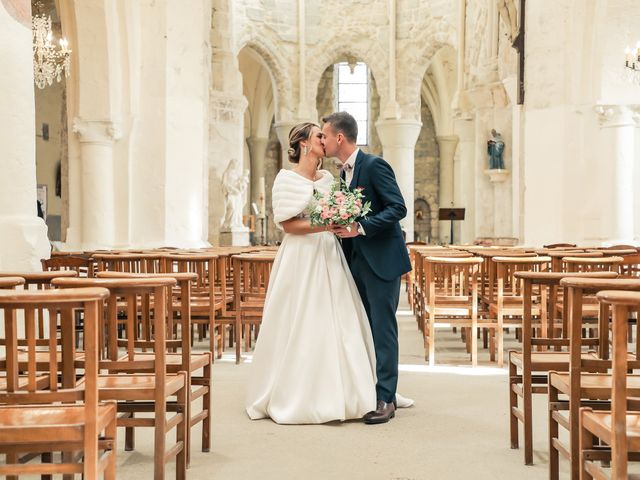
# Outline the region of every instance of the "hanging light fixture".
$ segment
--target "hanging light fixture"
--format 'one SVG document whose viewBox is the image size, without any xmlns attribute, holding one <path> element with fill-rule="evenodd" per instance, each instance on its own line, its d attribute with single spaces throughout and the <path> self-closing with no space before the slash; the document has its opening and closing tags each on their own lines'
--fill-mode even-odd
<svg viewBox="0 0 640 480">
<path fill-rule="evenodd" d="M 60 83 L 63 74 L 68 78 L 70 71 L 70 58 L 71 50 L 68 49 L 68 43 L 65 38 L 61 38 L 56 45 L 53 41 L 52 25 L 51 16 L 44 13 L 40 10 L 37 14 L 32 17 L 33 58 L 34 66 L 34 80 L 37 87 L 41 89 L 53 83 L 54 79 Z M 38 2 L 37 7 L 42 7 L 41 2 Z"/>
</svg>

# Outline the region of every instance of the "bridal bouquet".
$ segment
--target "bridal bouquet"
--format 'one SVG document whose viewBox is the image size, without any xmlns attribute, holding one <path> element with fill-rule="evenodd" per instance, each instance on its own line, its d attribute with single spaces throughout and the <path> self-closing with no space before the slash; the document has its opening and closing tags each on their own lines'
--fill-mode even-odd
<svg viewBox="0 0 640 480">
<path fill-rule="evenodd" d="M 316 226 L 339 225 L 346 226 L 351 224 L 359 218 L 364 217 L 370 212 L 371 202 L 365 202 L 361 187 L 350 190 L 347 188 L 340 188 L 347 186 L 342 179 L 334 182 L 327 193 L 314 192 L 314 201 L 311 206 L 310 217 L 311 225 Z"/>
</svg>

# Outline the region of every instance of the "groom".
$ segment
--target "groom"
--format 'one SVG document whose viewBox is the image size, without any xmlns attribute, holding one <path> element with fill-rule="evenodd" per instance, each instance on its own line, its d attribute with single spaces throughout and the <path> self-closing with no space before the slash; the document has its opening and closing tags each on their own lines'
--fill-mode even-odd
<svg viewBox="0 0 640 480">
<path fill-rule="evenodd" d="M 322 131 L 326 156 L 336 157 L 342 162 L 341 177 L 350 188 L 361 187 L 366 201 L 371 201 L 371 213 L 349 227 L 334 227 L 334 233 L 343 239 L 342 246 L 368 316 L 372 331 L 377 361 L 376 370 L 378 382 L 376 386 L 377 408 L 363 417 L 366 424 L 385 423 L 395 416 L 395 399 L 398 377 L 398 329 L 395 315 L 399 299 L 401 275 L 412 270 L 399 222 L 407 213 L 403 198 L 390 165 L 382 158 L 362 152 L 357 146 L 358 127 L 354 117 L 345 112 L 338 112 L 324 117 Z"/>
</svg>

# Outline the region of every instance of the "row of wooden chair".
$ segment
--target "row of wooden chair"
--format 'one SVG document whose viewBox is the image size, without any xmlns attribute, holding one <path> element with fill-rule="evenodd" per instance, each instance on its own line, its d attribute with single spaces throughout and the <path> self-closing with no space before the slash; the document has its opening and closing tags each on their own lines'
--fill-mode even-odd
<svg viewBox="0 0 640 480">
<path fill-rule="evenodd" d="M 638 264 L 638 250 L 621 248 L 601 250 L 564 247 L 560 250 L 548 249 L 465 247 L 449 248 L 414 245 L 409 248 L 414 270 L 407 277 L 409 302 L 415 314 L 425 342 L 425 356 L 432 365 L 435 361 L 434 335 L 436 327 L 453 326 L 461 321 L 475 323 L 477 329 L 482 330 L 485 347 L 490 349 L 490 359 L 502 366 L 504 359 L 504 333 L 506 328 L 514 327 L 519 340 L 522 324 L 522 304 L 521 281 L 514 274 L 523 271 L 585 272 L 592 271 L 606 271 L 629 272 L 631 267 Z M 471 305 L 473 278 L 466 273 L 467 278 L 457 284 L 470 286 L 464 291 L 458 290 L 457 295 L 444 294 L 450 284 L 446 276 L 438 275 L 438 268 L 426 267 L 434 264 L 437 257 L 441 263 L 443 257 L 448 259 L 448 271 L 454 271 L 457 278 L 465 271 L 466 257 L 480 258 L 479 270 L 477 283 L 479 287 L 477 313 Z M 540 307 L 538 298 L 532 306 L 534 317 L 561 314 L 562 302 L 555 303 L 553 312 L 546 313 L 546 309 Z M 473 364 L 477 363 L 476 341 L 467 337 L 467 327 L 463 327 L 461 331 Z M 543 318 L 539 325 L 544 335 L 548 319 Z M 429 295 L 431 289 L 441 294 L 437 296 Z M 452 311 L 452 300 L 456 302 L 457 311 Z M 429 298 L 436 301 L 433 306 L 427 303 Z M 430 311 L 434 311 L 436 315 L 430 316 Z M 460 310 L 461 305 L 467 308 Z"/>
</svg>

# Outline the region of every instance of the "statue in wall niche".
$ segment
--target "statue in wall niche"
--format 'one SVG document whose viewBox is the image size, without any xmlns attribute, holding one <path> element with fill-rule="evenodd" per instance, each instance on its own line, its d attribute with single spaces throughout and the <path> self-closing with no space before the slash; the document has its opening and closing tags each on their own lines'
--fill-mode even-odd
<svg viewBox="0 0 640 480">
<path fill-rule="evenodd" d="M 496 132 L 493 128 L 491 131 L 492 139 L 488 140 L 487 144 L 489 157 L 489 169 L 504 169 L 503 153 L 505 148 L 505 144 L 500 133 Z"/>
<path fill-rule="evenodd" d="M 242 217 L 245 193 L 249 182 L 249 170 L 241 172 L 238 166 L 238 159 L 232 158 L 222 176 L 222 188 L 225 200 L 225 213 L 222 222 L 222 226 L 229 229 L 238 228 L 243 228 Z"/>
</svg>

